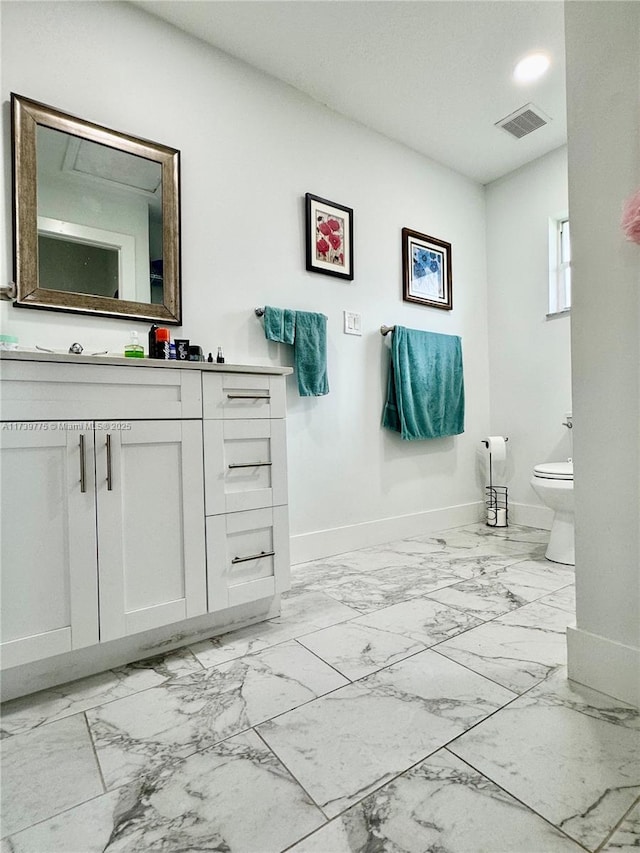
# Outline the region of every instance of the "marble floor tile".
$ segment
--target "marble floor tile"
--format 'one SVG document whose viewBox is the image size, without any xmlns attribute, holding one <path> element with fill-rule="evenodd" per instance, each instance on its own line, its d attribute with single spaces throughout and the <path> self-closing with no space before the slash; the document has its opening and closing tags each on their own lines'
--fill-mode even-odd
<svg viewBox="0 0 640 853">
<path fill-rule="evenodd" d="M 452 636 L 480 624 L 482 620 L 458 610 L 422 597 L 418 597 L 359 617 L 341 625 L 331 627 L 299 639 L 300 642 L 352 680 L 365 676 Z"/>
<path fill-rule="evenodd" d="M 0 743 L 1 773 L 0 799 L 2 816 L 2 836 L 9 835 L 102 793 L 103 787 L 86 723 L 82 715 L 76 715 L 52 723 L 36 730 L 6 738 Z"/>
<path fill-rule="evenodd" d="M 446 750 L 440 750 L 425 761 L 405 772 L 293 847 L 289 853 L 388 853 L 423 853 L 427 851 L 455 851 L 461 853 L 581 853 L 582 848 L 487 779 Z"/>
<path fill-rule="evenodd" d="M 505 528 L 491 528 L 484 524 L 476 524 L 418 537 L 413 537 L 411 541 L 432 542 L 441 543 L 447 551 L 465 552 L 470 555 L 495 555 L 534 554 L 542 556 L 548 542 L 548 531 L 512 526 Z"/>
<path fill-rule="evenodd" d="M 565 611 L 534 602 L 444 642 L 437 646 L 437 651 L 504 686 L 518 693 L 522 693 L 557 670 L 566 663 L 566 626 L 573 621 L 571 615 Z"/>
<path fill-rule="evenodd" d="M 354 680 L 361 678 L 426 648 L 424 644 L 399 634 L 367 626 L 354 620 L 298 638 L 298 642 L 328 663 L 349 679 Z"/>
<path fill-rule="evenodd" d="M 466 528 L 474 531 L 480 537 L 486 537 L 492 539 L 498 538 L 519 545 L 534 545 L 542 544 L 547 545 L 549 537 L 549 530 L 542 529 L 515 524 L 510 524 L 506 527 L 491 527 L 484 523 L 480 523 Z"/>
<path fill-rule="evenodd" d="M 304 593 L 281 599 L 281 615 L 272 619 L 200 642 L 191 646 L 191 650 L 201 664 L 208 667 L 232 660 L 247 654 L 255 652 L 358 616 L 359 612 L 354 610 L 339 602 L 322 592 L 304 592 Z"/>
<path fill-rule="evenodd" d="M 163 656 L 147 659 L 88 677 L 4 703 L 1 709 L 1 732 L 3 737 L 25 731 L 161 684 L 168 680 L 202 670 L 202 666 L 188 649 L 181 649 Z"/>
<path fill-rule="evenodd" d="M 640 802 L 638 802 L 625 818 L 602 849 L 602 853 L 637 853 L 640 848 Z"/>
<path fill-rule="evenodd" d="M 427 597 L 418 597 L 360 616 L 351 623 L 375 628 L 382 631 L 410 638 L 428 647 L 482 624 L 482 620 L 469 613 L 432 600 Z"/>
<path fill-rule="evenodd" d="M 169 764 L 146 777 L 11 837 L 12 853 L 127 853 L 147 851 L 174 853 L 178 851 L 225 851 L 235 853 L 277 853 L 324 822 L 323 815 L 255 733 L 249 730 L 207 750 Z"/>
<path fill-rule="evenodd" d="M 640 715 L 638 711 L 616 700 L 566 680 L 565 673 L 561 672 L 536 687 L 451 743 L 448 748 L 465 761 L 590 850 L 595 850 L 607 837 L 611 827 L 616 825 L 640 794 Z"/>
<path fill-rule="evenodd" d="M 502 555 L 490 553 L 482 554 L 451 551 L 445 551 L 440 554 L 431 557 L 430 561 L 433 568 L 456 577 L 458 581 L 485 576 L 491 577 L 498 570 L 516 564 L 522 560 L 522 554 L 512 554 Z"/>
<path fill-rule="evenodd" d="M 514 698 L 513 693 L 428 650 L 258 726 L 257 730 L 294 776 L 329 817 L 334 816 L 415 763 Z"/>
<path fill-rule="evenodd" d="M 507 567 L 497 568 L 489 574 L 467 580 L 428 594 L 428 598 L 459 608 L 484 620 L 491 619 L 521 607 L 562 586 L 565 580 L 564 576 L 555 579 L 552 574 L 546 575 L 528 571 L 519 562 Z"/>
<path fill-rule="evenodd" d="M 348 566 L 346 561 L 342 562 L 336 557 L 293 565 L 291 569 L 291 588 L 288 595 L 294 595 L 300 592 L 309 591 L 322 591 L 324 582 L 331 579 L 339 579 L 351 575 L 361 574 L 363 567 Z"/>
<path fill-rule="evenodd" d="M 551 594 L 540 599 L 540 602 L 566 611 L 575 616 L 576 610 L 575 585 L 571 584 Z"/>
<path fill-rule="evenodd" d="M 346 684 L 347 680 L 293 640 L 259 652 L 88 711 L 87 718 L 106 785 L 109 790 L 130 781 L 141 772 L 147 772 L 174 758 L 182 758 Z"/>
<path fill-rule="evenodd" d="M 549 590 L 560 588 L 575 582 L 575 568 L 570 566 L 553 562 L 543 557 L 539 559 L 525 559 L 520 561 L 518 565 L 521 569 L 533 574 L 540 576 L 541 580 L 546 579 L 549 583 Z"/>
<path fill-rule="evenodd" d="M 324 591 L 333 598 L 361 613 L 366 613 L 422 595 L 427 592 L 457 582 L 458 577 L 438 567 L 433 568 L 425 566 L 410 566 L 399 568 L 395 567 L 383 569 L 367 574 L 350 575 L 340 579 L 329 579 L 323 586 Z"/>
</svg>

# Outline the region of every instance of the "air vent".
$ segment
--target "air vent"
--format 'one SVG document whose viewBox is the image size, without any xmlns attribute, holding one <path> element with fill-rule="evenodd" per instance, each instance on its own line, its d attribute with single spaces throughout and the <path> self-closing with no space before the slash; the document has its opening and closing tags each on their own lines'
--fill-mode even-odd
<svg viewBox="0 0 640 853">
<path fill-rule="evenodd" d="M 532 104 L 527 104 L 508 116 L 496 123 L 495 126 L 503 129 L 515 138 L 519 139 L 540 128 L 546 125 L 551 119 L 543 114 L 544 113 Z"/>
</svg>

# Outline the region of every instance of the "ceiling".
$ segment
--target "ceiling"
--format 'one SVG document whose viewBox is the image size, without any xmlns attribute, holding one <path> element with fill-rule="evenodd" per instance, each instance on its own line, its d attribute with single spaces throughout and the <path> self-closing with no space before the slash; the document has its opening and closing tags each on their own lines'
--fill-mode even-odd
<svg viewBox="0 0 640 853">
<path fill-rule="evenodd" d="M 566 143 L 564 37 L 563 0 L 320 0 L 137 0 L 136 5 L 309 95 L 317 101 L 483 184 L 491 181 Z M 518 140 L 493 125 L 529 102 L 551 119 L 547 125 Z M 547 51 L 553 63 L 543 80 L 527 85 L 513 83 L 512 72 L 517 60 L 533 50 Z"/>
</svg>

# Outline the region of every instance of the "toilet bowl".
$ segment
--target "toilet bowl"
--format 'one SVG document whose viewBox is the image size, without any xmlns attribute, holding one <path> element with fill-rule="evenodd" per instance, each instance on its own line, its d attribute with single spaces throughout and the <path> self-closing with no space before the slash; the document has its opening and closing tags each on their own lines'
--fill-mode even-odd
<svg viewBox="0 0 640 853">
<path fill-rule="evenodd" d="M 543 503 L 554 511 L 554 516 L 548 545 L 545 556 L 549 561 L 575 566 L 574 530 L 573 462 L 554 462 L 535 465 L 531 485 Z"/>
</svg>

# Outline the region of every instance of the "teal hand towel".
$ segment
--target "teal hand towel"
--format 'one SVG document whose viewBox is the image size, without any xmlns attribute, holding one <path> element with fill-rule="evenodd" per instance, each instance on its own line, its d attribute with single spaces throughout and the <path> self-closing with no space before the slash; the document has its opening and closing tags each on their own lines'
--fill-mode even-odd
<svg viewBox="0 0 640 853">
<path fill-rule="evenodd" d="M 265 306 L 264 315 L 265 336 L 269 340 L 294 345 L 294 366 L 300 396 L 321 396 L 329 393 L 327 373 L 326 340 L 326 329 L 327 319 L 325 315 L 318 313 L 304 312 Z"/>
<path fill-rule="evenodd" d="M 461 341 L 460 337 L 409 329 L 396 325 L 393 334 L 386 404 L 383 413 L 383 426 L 401 433 L 402 438 L 408 440 L 436 438 L 464 433 L 464 414 L 465 404 Z"/>
<path fill-rule="evenodd" d="M 321 396 L 329 393 L 327 370 L 326 316 L 319 313 L 296 311 L 295 320 L 294 364 L 297 377 L 299 396 Z"/>
<path fill-rule="evenodd" d="M 273 341 L 290 344 L 294 344 L 295 334 L 295 326 L 296 312 L 289 309 L 282 309 L 269 306 L 265 306 L 264 313 L 264 325 L 266 338 Z"/>
</svg>

